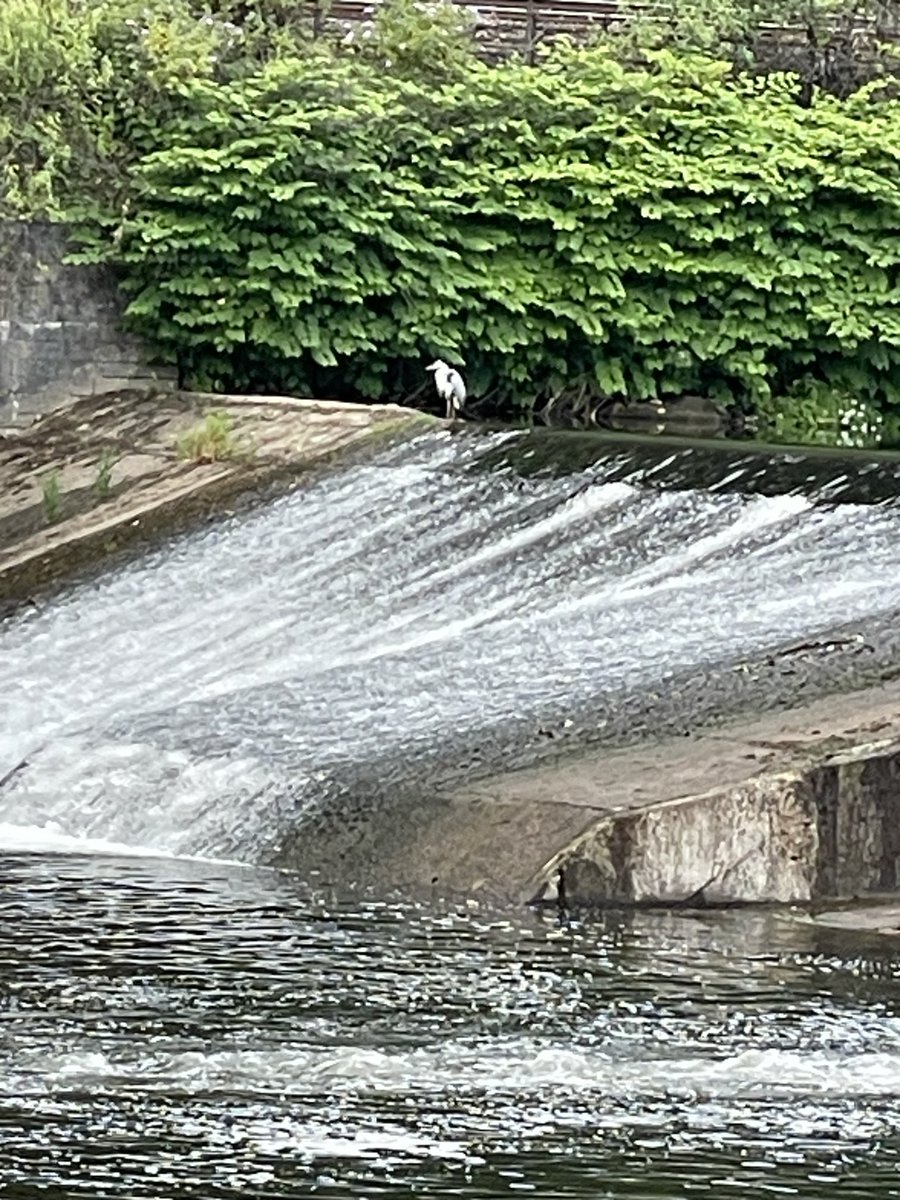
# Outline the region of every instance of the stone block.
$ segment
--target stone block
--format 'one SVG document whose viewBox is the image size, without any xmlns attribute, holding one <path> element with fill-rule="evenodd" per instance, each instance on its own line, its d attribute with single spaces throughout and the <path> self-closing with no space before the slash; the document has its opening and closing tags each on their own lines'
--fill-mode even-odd
<svg viewBox="0 0 900 1200">
<path fill-rule="evenodd" d="M 738 786 L 665 802 L 599 820 L 554 857 L 542 871 L 540 881 L 545 891 L 558 870 L 563 869 L 568 900 L 584 904 L 660 904 L 801 903 L 834 898 L 846 899 L 893 891 L 900 885 L 900 743 L 869 745 L 789 773 L 761 775 Z"/>
</svg>

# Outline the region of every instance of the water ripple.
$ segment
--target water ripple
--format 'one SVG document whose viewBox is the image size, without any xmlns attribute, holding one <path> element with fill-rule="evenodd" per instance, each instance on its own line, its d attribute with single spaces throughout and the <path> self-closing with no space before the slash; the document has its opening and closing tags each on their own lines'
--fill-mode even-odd
<svg viewBox="0 0 900 1200">
<path fill-rule="evenodd" d="M 833 1193 L 868 1200 L 897 1196 L 900 1117 L 900 967 L 888 945 L 766 914 L 612 916 L 600 923 L 563 925 L 526 914 L 315 894 L 282 874 L 187 861 L 18 855 L 0 861 L 0 1184 L 17 1200 L 57 1195 L 108 1200 L 263 1197 L 420 1195 L 474 1200 L 522 1194 L 543 1198 L 720 1196 L 734 1191 L 757 1200 L 774 1194 L 821 1200 Z"/>
</svg>

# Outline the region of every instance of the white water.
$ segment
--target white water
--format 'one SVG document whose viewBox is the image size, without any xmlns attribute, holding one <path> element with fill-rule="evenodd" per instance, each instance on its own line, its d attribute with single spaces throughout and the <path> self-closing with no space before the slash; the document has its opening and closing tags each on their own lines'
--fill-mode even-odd
<svg viewBox="0 0 900 1200">
<path fill-rule="evenodd" d="M 3 1022 L 0 1034 L 0 1192 L 28 1200 L 50 1195 L 116 1200 L 171 1200 L 183 1196 L 288 1200 L 325 1193 L 346 1200 L 375 1195 L 484 1200 L 524 1191 L 546 1200 L 689 1195 L 886 1200 L 895 1195 L 900 1145 L 900 1019 L 896 1005 L 898 968 L 889 943 L 843 935 L 769 913 L 610 914 L 594 923 L 558 922 L 529 913 L 317 896 L 289 875 L 173 861 L 39 855 L 5 855 L 0 906 Z"/>
<path fill-rule="evenodd" d="M 262 860 L 281 825 L 300 807 L 393 752 L 410 760 L 455 738 L 473 747 L 492 742 L 512 719 L 535 722 L 628 688 L 663 689 L 674 672 L 763 649 L 900 606 L 900 512 L 864 506 L 816 507 L 800 496 L 747 497 L 719 492 L 659 491 L 603 479 L 601 474 L 529 479 L 468 469 L 486 440 L 430 435 L 371 464 L 344 470 L 264 509 L 193 535 L 0 630 L 0 775 L 27 756 L 31 762 L 0 793 L 0 832 L 7 844 L 111 846 Z"/>
<path fill-rule="evenodd" d="M 516 1038 L 504 1043 L 441 1044 L 440 1048 L 389 1051 L 351 1047 L 328 1050 L 301 1045 L 253 1050 L 193 1051 L 173 1054 L 133 1045 L 115 1057 L 93 1050 L 47 1057 L 43 1049 L 35 1053 L 33 1073 L 24 1060 L 19 1070 L 0 1079 L 0 1094 L 15 1097 L 69 1088 L 82 1089 L 112 1084 L 173 1095 L 251 1090 L 256 1094 L 292 1096 L 389 1093 L 393 1096 L 429 1092 L 523 1094 L 550 1086 L 573 1092 L 598 1093 L 608 1100 L 674 1096 L 723 1099 L 756 1095 L 783 1101 L 795 1096 L 856 1097 L 897 1097 L 900 1074 L 900 1048 L 894 1053 L 794 1052 L 776 1049 L 748 1050 L 714 1059 L 683 1053 L 662 1058 L 642 1055 L 623 1061 L 620 1050 L 613 1055 Z"/>
</svg>

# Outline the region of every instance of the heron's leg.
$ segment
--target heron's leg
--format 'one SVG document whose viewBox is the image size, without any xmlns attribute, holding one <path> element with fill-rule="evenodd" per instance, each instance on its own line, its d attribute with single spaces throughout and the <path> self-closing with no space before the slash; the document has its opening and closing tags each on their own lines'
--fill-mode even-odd
<svg viewBox="0 0 900 1200">
<path fill-rule="evenodd" d="M 453 415 L 453 406 L 452 399 L 449 395 L 446 399 L 446 419 L 448 420 L 452 419 Z"/>
</svg>

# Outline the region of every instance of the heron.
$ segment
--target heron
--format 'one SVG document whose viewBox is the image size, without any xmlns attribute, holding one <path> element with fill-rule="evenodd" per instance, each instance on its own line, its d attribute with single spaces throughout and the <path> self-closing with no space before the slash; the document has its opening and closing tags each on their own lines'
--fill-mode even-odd
<svg viewBox="0 0 900 1200">
<path fill-rule="evenodd" d="M 465 383 L 460 373 L 443 361 L 439 359 L 425 368 L 434 373 L 435 388 L 439 397 L 446 403 L 446 419 L 450 419 L 459 414 L 466 399 L 467 393 Z"/>
</svg>

